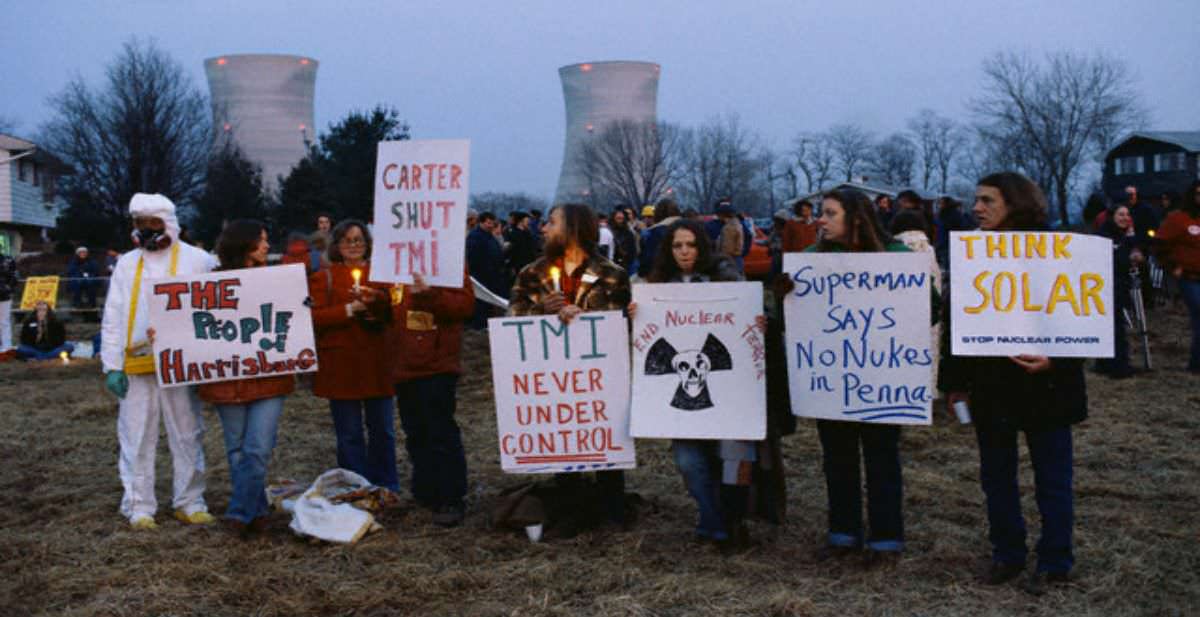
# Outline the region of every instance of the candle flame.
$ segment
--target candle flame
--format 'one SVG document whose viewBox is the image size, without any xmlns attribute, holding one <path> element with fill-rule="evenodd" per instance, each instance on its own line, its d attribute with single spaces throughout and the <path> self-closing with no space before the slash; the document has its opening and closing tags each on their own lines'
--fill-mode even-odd
<svg viewBox="0 0 1200 617">
<path fill-rule="evenodd" d="M 351 274 L 356 284 L 360 282 L 362 271 L 356 268 L 352 270 Z"/>
<path fill-rule="evenodd" d="M 1150 237 L 1155 237 L 1156 233 L 1155 234 L 1155 230 L 1150 230 L 1147 232 Z"/>
<path fill-rule="evenodd" d="M 560 291 L 560 272 L 559 268 L 555 267 L 550 267 L 550 274 L 556 291 Z"/>
<path fill-rule="evenodd" d="M 67 351 L 62 351 L 59 355 L 62 360 L 63 363 L 65 364 L 69 363 L 69 355 Z"/>
</svg>

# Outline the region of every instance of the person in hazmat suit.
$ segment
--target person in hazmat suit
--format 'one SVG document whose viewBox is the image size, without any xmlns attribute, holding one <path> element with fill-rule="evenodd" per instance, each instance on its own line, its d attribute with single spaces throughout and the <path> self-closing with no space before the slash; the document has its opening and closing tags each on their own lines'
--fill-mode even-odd
<svg viewBox="0 0 1200 617">
<path fill-rule="evenodd" d="M 204 501 L 205 473 L 202 439 L 204 429 L 199 402 L 190 387 L 161 388 L 156 381 L 148 314 L 149 280 L 174 276 L 205 273 L 213 269 L 210 255 L 179 240 L 180 229 L 172 201 L 162 195 L 138 193 L 130 201 L 129 211 L 133 221 L 133 241 L 135 248 L 120 257 L 113 271 L 103 313 L 101 355 L 106 387 L 120 399 L 117 427 L 120 450 L 118 468 L 124 491 L 119 510 L 135 529 L 156 529 L 155 462 L 160 416 L 164 422 L 173 461 L 174 517 L 186 524 L 209 524 L 214 521 Z"/>
</svg>

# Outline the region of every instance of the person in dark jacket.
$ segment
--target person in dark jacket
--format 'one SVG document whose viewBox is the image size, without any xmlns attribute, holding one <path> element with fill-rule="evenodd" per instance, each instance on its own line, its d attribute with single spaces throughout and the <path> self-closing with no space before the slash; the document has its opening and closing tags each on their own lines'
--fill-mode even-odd
<svg viewBox="0 0 1200 617">
<path fill-rule="evenodd" d="M 503 297 L 506 293 L 504 270 L 504 261 L 502 248 L 494 233 L 498 223 L 493 212 L 483 212 L 478 217 L 476 226 L 470 230 L 466 240 L 466 258 L 469 274 L 490 291 Z M 476 299 L 474 313 L 469 325 L 475 329 L 487 329 L 487 319 L 493 314 L 491 305 Z"/>
<path fill-rule="evenodd" d="M 389 333 L 390 347 L 396 351 L 393 373 L 397 408 L 406 438 L 405 445 L 412 465 L 411 488 L 414 500 L 433 511 L 433 523 L 450 528 L 461 524 L 465 511 L 464 499 L 467 491 L 467 467 L 460 429 L 455 421 L 457 380 L 461 373 L 460 356 L 463 325 L 471 317 L 475 304 L 472 284 L 464 272 L 462 288 L 431 287 L 417 274 L 412 284 L 397 286 L 392 296 L 393 326 Z"/>
<path fill-rule="evenodd" d="M 17 268 L 15 260 L 0 250 L 0 353 L 10 351 L 13 347 L 11 315 L 12 299 L 16 291 L 18 283 Z"/>
<path fill-rule="evenodd" d="M 1113 241 L 1113 271 L 1112 275 L 1114 308 L 1114 358 L 1098 360 L 1096 367 L 1097 372 L 1119 379 L 1131 376 L 1133 371 L 1130 365 L 1130 351 L 1126 330 L 1126 321 L 1121 312 L 1133 310 L 1131 291 L 1131 270 L 1141 265 L 1145 260 L 1143 247 L 1139 245 L 1132 217 L 1127 206 L 1120 204 L 1112 209 L 1099 233 Z"/>
<path fill-rule="evenodd" d="M 505 259 L 506 263 L 506 276 L 504 282 L 504 292 L 508 290 L 519 272 L 536 258 L 537 248 L 533 234 L 529 228 L 531 220 L 530 215 L 522 211 L 515 211 L 509 215 L 512 222 L 504 232 L 504 236 L 507 246 Z M 497 292 L 505 297 L 506 293 Z"/>
<path fill-rule="evenodd" d="M 99 270 L 97 265 L 90 257 L 87 247 L 81 246 L 76 249 L 75 257 L 69 263 L 66 275 L 68 279 L 68 289 L 72 295 L 72 306 L 76 308 L 95 308 L 98 288 L 104 283 L 96 277 L 99 277 Z"/>
<path fill-rule="evenodd" d="M 35 310 L 26 317 L 22 324 L 16 355 L 19 359 L 46 360 L 58 358 L 62 352 L 69 354 L 74 351 L 74 346 L 66 341 L 65 328 L 45 301 L 38 301 L 35 306 Z"/>
<path fill-rule="evenodd" d="M 641 233 L 641 245 L 639 253 L 641 257 L 638 262 L 637 271 L 638 276 L 642 278 L 649 276 L 653 266 L 653 256 L 657 254 L 658 244 L 664 236 L 668 227 L 680 217 L 680 210 L 677 203 L 669 198 L 662 198 L 653 208 L 653 224 Z"/>
<path fill-rule="evenodd" d="M 284 399 L 294 390 L 294 378 L 291 374 L 202 384 L 196 389 L 200 399 L 214 405 L 221 421 L 232 486 L 230 497 L 223 519 L 226 526 L 243 537 L 266 529 L 269 507 L 265 494 L 268 468 L 276 442 L 278 423 L 282 414 Z M 215 248 L 220 262 L 219 270 L 227 270 L 266 266 L 269 247 L 265 226 L 258 221 L 242 219 L 230 222 L 221 233 Z M 305 263 L 302 253 L 300 263 Z"/>
<path fill-rule="evenodd" d="M 638 257 L 638 236 L 630 227 L 626 208 L 618 207 L 612 213 L 610 226 L 614 237 L 613 261 L 628 273 L 632 272 Z"/>
<path fill-rule="evenodd" d="M 1024 571 L 1028 551 L 1018 485 L 1018 434 L 1024 432 L 1034 472 L 1035 496 L 1042 519 L 1042 535 L 1037 547 L 1038 560 L 1035 572 L 1025 585 L 1031 593 L 1042 593 L 1048 584 L 1067 583 L 1074 560 L 1072 540 L 1074 518 L 1073 501 L 1072 425 L 1086 419 L 1087 398 L 1082 359 L 1027 355 L 1008 357 L 972 357 L 951 355 L 949 335 L 954 315 L 948 312 L 938 388 L 946 392 L 949 405 L 967 400 L 980 451 L 980 479 L 986 498 L 993 561 L 984 581 L 998 585 L 1017 577 Z M 1005 171 L 979 180 L 973 211 L 983 231 L 1040 231 L 1047 227 L 1047 202 L 1040 188 L 1025 176 Z"/>
<path fill-rule="evenodd" d="M 971 229 L 972 225 L 967 215 L 963 213 L 960 201 L 948 196 L 943 196 L 938 201 L 939 206 L 937 216 L 935 251 L 937 261 L 943 270 L 948 269 L 949 265 L 949 243 L 950 233 L 956 231 L 965 231 Z"/>
</svg>

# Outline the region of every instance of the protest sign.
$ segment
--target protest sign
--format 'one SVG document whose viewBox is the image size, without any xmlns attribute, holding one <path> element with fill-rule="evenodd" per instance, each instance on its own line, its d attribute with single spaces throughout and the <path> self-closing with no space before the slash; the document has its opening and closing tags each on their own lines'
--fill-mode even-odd
<svg viewBox="0 0 1200 617">
<path fill-rule="evenodd" d="M 379 142 L 375 174 L 373 246 L 370 274 L 372 282 L 413 283 L 413 273 L 422 275 L 427 283 L 437 286 L 461 288 L 465 257 L 466 217 L 468 206 L 469 140 L 414 140 Z"/>
<path fill-rule="evenodd" d="M 155 331 L 153 350 L 158 381 L 161 386 L 168 387 L 317 371 L 317 357 L 310 309 L 305 303 L 308 293 L 304 264 L 252 268 L 148 280 L 145 288 L 150 325 Z"/>
<path fill-rule="evenodd" d="M 932 286 L 928 256 L 920 253 L 785 253 L 784 268 L 796 286 L 784 300 L 785 338 L 791 405 L 795 415 L 821 419 L 896 424 L 931 424 L 931 404 L 936 394 L 931 380 L 934 360 L 930 335 Z"/>
<path fill-rule="evenodd" d="M 629 435 L 629 348 L 626 321 L 620 311 L 581 313 L 567 326 L 556 316 L 503 317 L 488 320 L 502 470 L 511 473 L 552 473 L 634 468 L 636 462 L 633 438 Z"/>
<path fill-rule="evenodd" d="M 1067 357 L 1112 357 L 1114 344 L 1114 315 L 1112 241 L 1104 237 L 1054 232 L 972 232 L 952 232 L 950 236 L 951 282 L 951 353 L 964 356 L 1010 356 L 1022 354 Z"/>
<path fill-rule="evenodd" d="M 641 284 L 633 286 L 633 301 L 637 304 L 633 329 L 634 399 L 631 424 L 634 437 L 758 440 L 766 437 L 765 347 L 762 334 L 755 320 L 762 312 L 762 288 L 759 282 Z"/>
<path fill-rule="evenodd" d="M 34 310 L 38 302 L 46 302 L 51 309 L 56 308 L 57 295 L 60 277 L 56 276 L 35 276 L 26 278 L 19 310 Z"/>
</svg>

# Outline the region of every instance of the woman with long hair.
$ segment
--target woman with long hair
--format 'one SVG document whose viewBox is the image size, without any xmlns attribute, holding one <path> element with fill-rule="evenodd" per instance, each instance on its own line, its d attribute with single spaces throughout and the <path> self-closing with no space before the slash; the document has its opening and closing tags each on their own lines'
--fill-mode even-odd
<svg viewBox="0 0 1200 617">
<path fill-rule="evenodd" d="M 1145 260 L 1129 207 L 1125 204 L 1119 204 L 1108 210 L 1108 215 L 1098 233 L 1113 242 L 1113 254 L 1114 340 L 1114 358 L 1098 360 L 1096 367 L 1097 372 L 1119 379 L 1131 376 L 1133 371 L 1130 365 L 1130 351 L 1126 331 L 1126 324 L 1122 311 L 1133 311 L 1131 292 L 1131 270 L 1140 266 Z"/>
<path fill-rule="evenodd" d="M 294 389 L 294 378 L 290 374 L 202 384 L 198 388 L 199 398 L 214 405 L 221 421 L 232 486 L 229 502 L 223 520 L 227 527 L 245 537 L 266 528 L 269 507 L 265 494 L 267 471 L 276 441 L 278 422 L 282 413 L 284 400 Z M 242 219 L 229 222 L 217 241 L 216 250 L 220 263 L 218 270 L 266 267 L 269 246 L 267 230 L 260 221 Z"/>
<path fill-rule="evenodd" d="M 23 320 L 16 355 L 20 359 L 45 360 L 58 358 L 61 353 L 65 352 L 69 354 L 74 351 L 74 345 L 65 341 L 65 328 L 54 312 L 45 301 L 38 301 L 35 305 L 35 309 Z"/>
<path fill-rule="evenodd" d="M 399 492 L 397 470 L 391 353 L 386 344 L 385 332 L 391 321 L 391 300 L 388 286 L 370 283 L 371 236 L 366 224 L 350 218 L 341 222 L 333 229 L 327 254 L 329 265 L 309 277 L 309 293 L 313 301 L 313 317 L 320 363 L 313 385 L 313 394 L 328 399 L 336 437 L 338 466 L 360 474 L 373 484 Z"/>
<path fill-rule="evenodd" d="M 742 466 L 752 466 L 756 455 L 755 441 L 675 439 L 671 444 L 675 462 L 689 493 L 696 501 L 699 511 L 699 520 L 695 532 L 697 539 L 717 542 L 730 547 L 743 546 L 747 540 L 747 533 L 743 520 L 748 504 L 750 473 L 738 473 Z M 680 218 L 668 226 L 653 261 L 647 281 L 651 283 L 700 283 L 744 280 L 736 264 L 731 258 L 716 253 L 701 222 Z M 632 320 L 637 310 L 637 303 L 630 303 L 628 313 Z M 732 480 L 723 483 L 722 478 Z"/>
<path fill-rule="evenodd" d="M 1192 333 L 1189 360 L 1186 370 L 1200 375 L 1200 180 L 1192 182 L 1179 203 L 1179 208 L 1170 212 L 1157 231 L 1156 236 L 1165 268 L 1177 279 L 1181 293 L 1189 312 Z"/>
<path fill-rule="evenodd" d="M 968 402 L 980 453 L 980 479 L 985 496 L 992 548 L 991 565 L 983 580 L 989 584 L 1003 584 L 1024 572 L 1028 551 L 1018 483 L 1018 434 L 1024 433 L 1034 473 L 1035 494 L 1042 521 L 1042 535 L 1037 546 L 1037 569 L 1025 586 L 1031 593 L 1040 594 L 1048 584 L 1066 583 L 1073 564 L 1073 451 L 1071 426 L 1087 417 L 1087 395 L 1081 359 L 1024 355 L 1009 357 L 972 357 L 951 355 L 948 335 L 943 336 L 939 385 L 951 406 L 959 401 Z M 973 210 L 981 230 L 1003 232 L 1042 231 L 1047 229 L 1047 203 L 1042 190 L 1028 178 L 1010 171 L 985 176 L 977 184 Z M 944 332 L 951 332 L 950 318 Z"/>
</svg>

